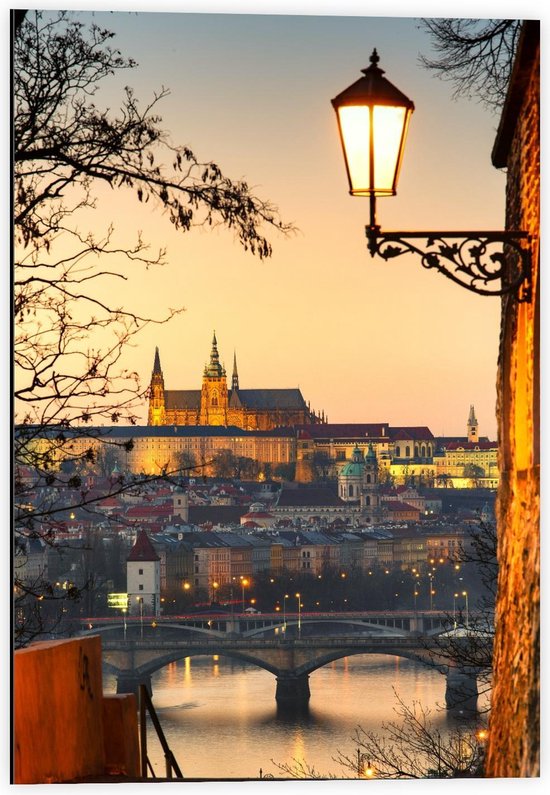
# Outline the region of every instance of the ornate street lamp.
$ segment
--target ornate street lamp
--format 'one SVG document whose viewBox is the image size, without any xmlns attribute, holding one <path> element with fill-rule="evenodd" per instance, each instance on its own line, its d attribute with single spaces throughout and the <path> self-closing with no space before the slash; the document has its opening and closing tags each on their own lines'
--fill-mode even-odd
<svg viewBox="0 0 550 795">
<path fill-rule="evenodd" d="M 531 266 L 530 235 L 523 231 L 466 231 L 382 232 L 376 218 L 376 197 L 395 196 L 409 123 L 415 104 L 384 77 L 384 71 L 378 67 L 379 57 L 375 48 L 370 59 L 370 66 L 362 71 L 363 76 L 331 101 L 336 113 L 351 195 L 370 198 L 370 221 L 366 229 L 369 250 L 373 258 L 376 254 L 387 260 L 408 253 L 418 254 L 424 268 L 437 270 L 456 283 L 480 295 L 514 295 L 518 301 L 529 302 L 531 298 Z M 515 254 L 513 268 L 504 254 Z M 426 239 L 425 248 L 413 241 Z"/>
</svg>

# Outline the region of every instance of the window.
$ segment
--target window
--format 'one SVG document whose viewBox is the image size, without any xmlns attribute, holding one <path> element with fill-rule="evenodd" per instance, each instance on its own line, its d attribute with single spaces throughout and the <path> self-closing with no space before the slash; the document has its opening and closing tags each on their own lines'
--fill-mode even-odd
<svg viewBox="0 0 550 795">
<path fill-rule="evenodd" d="M 398 457 L 398 459 L 401 455 L 401 450 L 400 446 L 396 446 L 396 457 Z"/>
<path fill-rule="evenodd" d="M 410 457 L 410 446 L 406 446 L 405 452 L 405 456 L 408 457 Z"/>
<path fill-rule="evenodd" d="M 141 567 L 138 571 L 139 576 L 140 575 L 144 575 L 142 574 L 144 573 L 142 568 Z"/>
<path fill-rule="evenodd" d="M 143 584 L 139 584 L 139 590 L 142 591 L 143 591 L 144 587 Z"/>
<path fill-rule="evenodd" d="M 366 477 L 366 481 L 369 485 L 372 481 L 372 479 L 370 474 L 367 474 Z"/>
</svg>

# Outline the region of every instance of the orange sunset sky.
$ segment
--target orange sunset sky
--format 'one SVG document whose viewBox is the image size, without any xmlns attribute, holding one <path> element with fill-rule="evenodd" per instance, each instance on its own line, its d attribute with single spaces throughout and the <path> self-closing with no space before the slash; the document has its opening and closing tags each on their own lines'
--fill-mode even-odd
<svg viewBox="0 0 550 795">
<path fill-rule="evenodd" d="M 323 4 L 294 5 L 278 3 L 279 13 L 156 13 L 148 3 L 138 13 L 97 11 L 81 13 L 82 21 L 92 20 L 116 32 L 115 46 L 138 62 L 137 68 L 113 77 L 100 92 L 96 102 L 115 108 L 123 86 L 130 85 L 144 104 L 163 86 L 171 92 L 159 108 L 174 143 L 189 145 L 200 159 L 214 160 L 230 178 L 245 178 L 257 194 L 279 206 L 281 216 L 299 229 L 288 238 L 269 232 L 274 255 L 264 263 L 242 250 L 229 231 L 221 229 L 178 233 L 158 210 L 140 204 L 134 195 L 98 188 L 98 210 L 85 219 L 95 231 L 113 222 L 120 240 L 131 240 L 139 229 L 152 248 L 167 247 L 167 265 L 146 271 L 137 267 L 123 288 L 117 285 L 122 305 L 160 317 L 167 307 L 185 306 L 186 311 L 164 326 L 148 326 L 125 355 L 124 365 L 137 370 L 146 386 L 158 345 L 167 389 L 200 389 L 203 366 L 208 359 L 213 329 L 229 378 L 236 349 L 241 388 L 299 387 L 313 409 L 324 410 L 330 422 L 388 422 L 393 425 L 427 425 L 435 435 L 464 434 L 470 404 L 474 403 L 482 435 L 496 438 L 495 386 L 501 301 L 472 294 L 435 273 L 424 271 L 416 258 L 403 256 L 390 263 L 369 256 L 363 229 L 368 220 L 368 201 L 349 196 L 331 98 L 357 79 L 376 46 L 386 77 L 415 102 L 397 197 L 379 200 L 378 217 L 383 229 L 503 229 L 505 174 L 492 168 L 490 156 L 499 119 L 474 100 L 452 100 L 452 85 L 435 78 L 419 64 L 419 54 L 431 55 L 430 39 L 414 18 L 345 16 L 346 9 L 359 4 L 339 4 L 341 16 Z M 249 9 L 247 3 L 201 3 L 203 9 Z M 196 11 L 200 6 L 181 2 L 178 9 Z"/>
</svg>

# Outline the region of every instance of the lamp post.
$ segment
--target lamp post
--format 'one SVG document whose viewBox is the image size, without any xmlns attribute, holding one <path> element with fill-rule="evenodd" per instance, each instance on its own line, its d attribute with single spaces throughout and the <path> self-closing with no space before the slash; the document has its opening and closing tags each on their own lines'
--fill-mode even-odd
<svg viewBox="0 0 550 795">
<path fill-rule="evenodd" d="M 212 584 L 212 603 L 216 603 L 217 599 L 217 591 L 219 587 L 219 583 L 217 581 L 213 581 Z"/>
<path fill-rule="evenodd" d="M 433 597 L 434 593 L 433 586 L 433 574 L 431 573 L 428 575 L 429 579 L 429 591 L 430 607 L 430 611 L 434 610 L 433 609 Z"/>
<path fill-rule="evenodd" d="M 126 641 L 127 633 L 127 623 L 126 618 L 127 608 L 122 608 L 123 618 L 123 637 L 124 641 Z"/>
<path fill-rule="evenodd" d="M 142 641 L 143 639 L 143 597 L 138 597 L 138 599 L 140 607 L 140 635 Z"/>
<path fill-rule="evenodd" d="M 456 615 L 456 599 L 457 599 L 459 595 L 458 593 L 454 593 L 453 596 L 453 627 L 456 631 L 457 626 Z"/>
<path fill-rule="evenodd" d="M 463 591 L 461 595 L 465 597 L 465 624 L 467 630 L 469 627 L 469 610 L 468 597 L 468 593 L 467 591 Z"/>
<path fill-rule="evenodd" d="M 298 602 L 298 637 L 301 638 L 301 595 L 300 593 L 296 593 L 296 597 Z"/>
<path fill-rule="evenodd" d="M 244 614 L 245 608 L 245 587 L 249 585 L 249 580 L 246 578 L 241 578 L 242 592 L 242 610 Z"/>
<path fill-rule="evenodd" d="M 461 286 L 480 295 L 511 295 L 521 302 L 530 302 L 532 290 L 531 279 L 531 236 L 524 231 L 426 231 L 382 232 L 376 218 L 376 197 L 395 196 L 409 123 L 414 109 L 414 103 L 383 76 L 384 72 L 378 65 L 380 59 L 375 48 L 370 59 L 370 66 L 362 71 L 363 76 L 331 100 L 337 119 L 351 195 L 370 198 L 370 219 L 366 229 L 369 251 L 372 257 L 378 255 L 386 260 L 408 253 L 418 254 L 425 269 L 434 269 Z M 426 240 L 425 247 L 411 241 Z M 513 251 L 513 268 L 507 260 Z"/>
<path fill-rule="evenodd" d="M 286 601 L 289 597 L 289 595 L 285 593 L 283 600 L 283 632 L 285 635 L 286 631 Z"/>
</svg>

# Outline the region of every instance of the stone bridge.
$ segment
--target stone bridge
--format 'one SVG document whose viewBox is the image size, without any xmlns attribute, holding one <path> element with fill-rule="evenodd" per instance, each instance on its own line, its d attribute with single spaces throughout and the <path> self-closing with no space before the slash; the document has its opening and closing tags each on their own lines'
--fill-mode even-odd
<svg viewBox="0 0 550 795">
<path fill-rule="evenodd" d="M 145 684 L 151 691 L 151 674 L 169 664 L 181 658 L 200 655 L 220 655 L 256 665 L 272 673 L 276 678 L 276 699 L 279 704 L 296 706 L 307 704 L 310 696 L 309 677 L 312 672 L 336 659 L 359 654 L 382 654 L 399 656 L 420 662 L 438 670 L 447 677 L 446 700 L 448 708 L 456 708 L 460 703 L 465 709 L 473 710 L 477 701 L 477 676 L 479 671 L 474 668 L 460 669 L 452 666 L 444 648 L 451 643 L 440 637 L 436 645 L 430 644 L 427 637 L 346 635 L 304 638 L 237 636 L 219 632 L 199 635 L 175 633 L 167 626 L 147 637 L 131 639 L 116 637 L 110 632 L 101 632 L 104 666 L 117 677 L 117 693 L 134 692 L 140 684 Z M 454 638 L 452 642 L 455 649 L 458 639 Z"/>
</svg>

